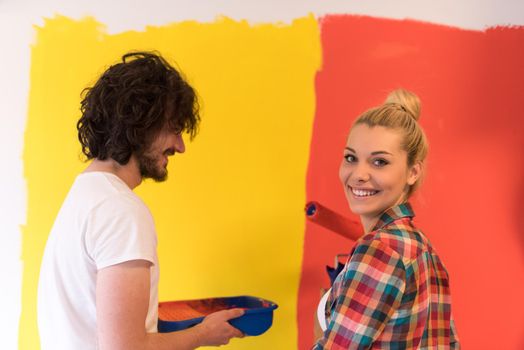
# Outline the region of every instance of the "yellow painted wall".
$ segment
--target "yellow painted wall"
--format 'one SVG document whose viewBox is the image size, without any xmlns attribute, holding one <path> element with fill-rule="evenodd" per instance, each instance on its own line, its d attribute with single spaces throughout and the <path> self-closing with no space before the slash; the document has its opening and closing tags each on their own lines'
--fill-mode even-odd
<svg viewBox="0 0 524 350">
<path fill-rule="evenodd" d="M 321 64 L 320 41 L 317 21 L 312 16 L 284 24 L 251 25 L 223 18 L 208 24 L 186 22 L 111 35 L 107 34 L 104 26 L 93 19 L 75 21 L 61 16 L 46 20 L 44 25 L 36 29 L 35 43 L 32 48 L 29 111 L 25 140 L 24 161 L 28 192 L 27 226 L 23 228 L 23 290 L 19 349 L 39 349 L 36 322 L 36 292 L 40 262 L 47 237 L 55 216 L 76 174 L 83 170 L 75 126 L 79 113 L 80 90 L 93 83 L 104 69 L 129 50 L 157 50 L 180 68 L 199 93 L 203 105 L 201 132 L 183 155 L 177 155 L 169 164 L 170 179 L 161 184 L 147 182 L 136 190 L 151 208 L 156 221 L 159 237 L 159 253 L 161 270 L 160 297 L 163 301 L 217 296 L 252 295 L 263 297 L 279 304 L 272 327 L 265 335 L 233 341 L 229 349 L 297 349 L 296 309 L 304 230 L 305 177 L 315 105 L 314 77 Z"/>
</svg>

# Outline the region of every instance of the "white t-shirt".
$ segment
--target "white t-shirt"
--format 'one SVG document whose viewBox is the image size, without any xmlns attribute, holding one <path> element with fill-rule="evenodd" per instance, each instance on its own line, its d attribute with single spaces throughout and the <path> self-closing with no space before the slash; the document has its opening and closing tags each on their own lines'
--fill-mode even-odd
<svg viewBox="0 0 524 350">
<path fill-rule="evenodd" d="M 78 176 L 71 188 L 59 212 L 48 239 L 41 266 L 38 290 L 38 324 L 42 350 L 78 350 L 97 349 L 96 322 L 96 285 L 97 271 L 103 268 L 127 261 L 140 259 L 152 262 L 149 308 L 145 325 L 146 332 L 156 332 L 158 315 L 158 277 L 157 238 L 152 216 L 146 206 L 119 177 L 110 173 L 100 172 L 87 172 Z"/>
</svg>

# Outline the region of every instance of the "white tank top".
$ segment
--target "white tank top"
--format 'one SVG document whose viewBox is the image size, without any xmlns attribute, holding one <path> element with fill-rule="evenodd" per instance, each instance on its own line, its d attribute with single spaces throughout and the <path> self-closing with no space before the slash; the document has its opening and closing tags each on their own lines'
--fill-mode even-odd
<svg viewBox="0 0 524 350">
<path fill-rule="evenodd" d="M 326 305 L 328 297 L 331 291 L 331 287 L 322 297 L 318 305 L 317 312 L 317 316 L 319 324 L 323 332 L 327 329 L 325 314 Z"/>
</svg>

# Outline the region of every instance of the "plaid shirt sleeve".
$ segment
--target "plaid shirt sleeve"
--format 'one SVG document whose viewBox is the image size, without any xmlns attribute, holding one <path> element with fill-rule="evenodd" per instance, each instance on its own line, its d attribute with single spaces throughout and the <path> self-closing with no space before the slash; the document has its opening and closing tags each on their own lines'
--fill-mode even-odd
<svg viewBox="0 0 524 350">
<path fill-rule="evenodd" d="M 451 328 L 450 335 L 451 340 L 450 341 L 450 349 L 455 350 L 459 350 L 460 348 L 460 344 L 458 338 L 455 324 L 453 316 L 451 316 L 450 327 Z"/>
<path fill-rule="evenodd" d="M 333 285 L 330 308 L 327 315 L 328 326 L 322 337 L 314 346 L 313 350 L 330 349 L 368 349 L 379 336 L 390 319 L 400 304 L 406 285 L 406 274 L 404 265 L 399 254 L 377 238 L 361 242 L 356 246 L 339 280 Z"/>
</svg>

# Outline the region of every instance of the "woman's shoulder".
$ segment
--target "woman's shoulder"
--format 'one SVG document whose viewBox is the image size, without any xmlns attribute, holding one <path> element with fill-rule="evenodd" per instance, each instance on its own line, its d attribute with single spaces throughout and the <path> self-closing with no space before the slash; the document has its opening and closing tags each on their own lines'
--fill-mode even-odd
<svg viewBox="0 0 524 350">
<path fill-rule="evenodd" d="M 408 222 L 399 222 L 379 229 L 365 236 L 365 240 L 377 240 L 400 255 L 405 264 L 409 264 L 410 261 L 415 259 L 427 250 L 428 243 L 426 238 L 422 232 Z"/>
</svg>

